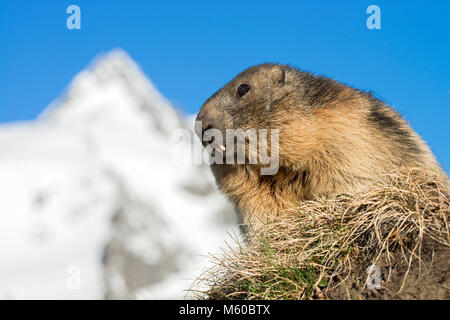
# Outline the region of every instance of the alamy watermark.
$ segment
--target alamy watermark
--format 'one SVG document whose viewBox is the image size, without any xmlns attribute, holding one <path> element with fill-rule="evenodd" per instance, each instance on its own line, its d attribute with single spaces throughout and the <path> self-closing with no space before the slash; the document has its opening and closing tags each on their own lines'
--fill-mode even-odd
<svg viewBox="0 0 450 320">
<path fill-rule="evenodd" d="M 380 269 L 377 265 L 372 265 L 368 267 L 366 271 L 368 275 L 367 283 L 367 288 L 371 290 L 376 289 L 381 289 L 381 274 Z"/>
<path fill-rule="evenodd" d="M 180 128 L 174 131 L 171 136 L 172 143 L 181 143 L 185 146 L 192 146 L 193 150 L 176 151 L 173 155 L 172 159 L 177 162 L 183 161 L 179 153 L 189 153 L 188 159 L 183 160 L 193 164 L 221 164 L 225 165 L 244 164 L 260 165 L 260 175 L 273 175 L 277 173 L 279 169 L 279 129 L 245 129 L 226 129 L 225 132 L 214 128 L 203 130 L 201 121 L 196 121 L 195 126 L 195 132 L 199 133 L 200 139 L 196 137 L 192 131 L 184 128 Z"/>
<path fill-rule="evenodd" d="M 375 30 L 380 30 L 381 28 L 381 10 L 379 6 L 375 5 L 371 5 L 367 7 L 366 13 L 371 15 L 367 18 L 366 23 L 366 25 L 368 29 L 372 30 L 377 29 Z"/>
<path fill-rule="evenodd" d="M 66 282 L 66 288 L 69 290 L 80 290 L 81 288 L 81 270 L 80 266 L 76 265 L 72 265 L 68 267 L 67 267 L 66 271 L 67 275 Z"/>
<path fill-rule="evenodd" d="M 71 15 L 66 19 L 66 25 L 69 30 L 71 30 L 75 29 L 80 30 L 81 28 L 81 10 L 79 6 L 77 5 L 71 5 L 67 7 L 66 12 L 66 13 Z"/>
</svg>

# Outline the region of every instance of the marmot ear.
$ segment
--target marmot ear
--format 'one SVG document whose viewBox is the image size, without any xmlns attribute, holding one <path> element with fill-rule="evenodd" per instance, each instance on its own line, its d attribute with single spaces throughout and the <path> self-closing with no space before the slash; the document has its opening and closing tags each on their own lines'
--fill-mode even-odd
<svg viewBox="0 0 450 320">
<path fill-rule="evenodd" d="M 271 70 L 271 78 L 274 85 L 281 86 L 285 83 L 285 72 L 279 65 Z"/>
</svg>

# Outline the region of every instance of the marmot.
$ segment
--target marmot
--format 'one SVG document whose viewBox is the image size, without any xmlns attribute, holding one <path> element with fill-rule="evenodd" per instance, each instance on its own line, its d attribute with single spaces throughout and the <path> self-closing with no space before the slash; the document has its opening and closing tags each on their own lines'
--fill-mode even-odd
<svg viewBox="0 0 450 320">
<path fill-rule="evenodd" d="M 203 124 L 196 131 L 201 138 L 207 129 L 217 129 L 225 135 L 226 129 L 279 129 L 279 171 L 273 175 L 260 175 L 260 164 L 212 164 L 211 168 L 219 188 L 235 205 L 243 223 L 254 223 L 256 218 L 263 219 L 268 215 L 277 215 L 303 201 L 323 196 L 335 196 L 339 194 L 354 194 L 367 189 L 383 174 L 411 167 L 421 168 L 447 185 L 448 178 L 425 143 L 419 136 L 397 112 L 369 93 L 358 90 L 328 78 L 301 71 L 288 65 L 272 64 L 267 63 L 251 67 L 242 72 L 209 98 L 202 107 L 196 119 Z"/>
</svg>

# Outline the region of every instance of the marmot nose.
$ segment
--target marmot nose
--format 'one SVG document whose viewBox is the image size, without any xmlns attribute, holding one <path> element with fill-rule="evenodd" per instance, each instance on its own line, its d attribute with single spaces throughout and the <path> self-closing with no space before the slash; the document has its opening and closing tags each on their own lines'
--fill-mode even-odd
<svg viewBox="0 0 450 320">
<path fill-rule="evenodd" d="M 209 115 L 201 110 L 198 115 L 196 119 L 195 130 L 196 134 L 202 139 L 206 131 L 212 128 L 214 128 L 212 118 L 208 116 Z"/>
</svg>

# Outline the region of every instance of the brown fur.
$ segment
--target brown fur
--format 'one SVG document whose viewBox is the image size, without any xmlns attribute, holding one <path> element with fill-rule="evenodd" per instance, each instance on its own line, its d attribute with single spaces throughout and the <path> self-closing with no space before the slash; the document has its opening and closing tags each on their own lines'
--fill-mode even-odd
<svg viewBox="0 0 450 320">
<path fill-rule="evenodd" d="M 344 193 L 353 194 L 365 190 L 384 174 L 412 167 L 422 168 L 445 183 L 449 183 L 447 177 L 424 142 L 400 115 L 381 101 L 369 94 L 347 86 L 330 79 L 303 72 L 286 65 L 264 64 L 246 69 L 206 101 L 196 119 L 203 121 L 203 129 L 216 128 L 225 133 L 225 129 L 279 129 L 279 171 L 273 176 L 260 175 L 260 165 L 215 164 L 211 166 L 220 190 L 233 201 L 244 222 L 254 222 L 255 218 L 262 219 L 267 215 L 276 215 L 304 200 L 314 199 L 320 196 L 333 196 Z M 243 83 L 251 87 L 250 91 L 242 97 L 237 96 L 237 89 Z"/>
</svg>

